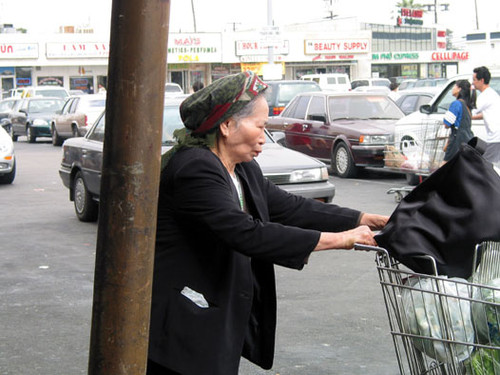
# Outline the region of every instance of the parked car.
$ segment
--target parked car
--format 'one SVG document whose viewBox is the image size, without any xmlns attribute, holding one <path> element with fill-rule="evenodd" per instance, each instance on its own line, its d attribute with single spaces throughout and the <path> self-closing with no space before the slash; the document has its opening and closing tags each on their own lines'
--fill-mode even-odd
<svg viewBox="0 0 500 375">
<path fill-rule="evenodd" d="M 40 96 L 47 97 L 59 97 L 57 98 L 65 99 L 70 96 L 69 92 L 63 87 L 57 86 L 39 86 L 37 87 L 30 87 L 24 88 L 21 97 L 25 98 L 32 97 Z"/>
<path fill-rule="evenodd" d="M 430 87 L 440 87 L 446 84 L 447 80 L 446 78 L 428 78 L 424 79 L 420 79 L 415 82 L 413 87 L 415 88 Z"/>
<path fill-rule="evenodd" d="M 80 221 L 93 221 L 97 219 L 101 172 L 105 121 L 104 112 L 85 136 L 81 138 L 70 138 L 63 143 L 63 156 L 59 172 L 62 182 L 69 190 L 69 199 L 73 201 L 76 214 Z M 291 193 L 328 202 L 332 202 L 335 192 L 335 187 L 328 179 L 328 173 L 326 165 L 315 159 L 297 152 L 284 148 L 276 143 L 268 133 L 266 133 L 266 143 L 263 148 L 263 152 L 256 158 L 262 169 L 265 176 L 283 189 Z M 183 127 L 179 112 L 179 106 L 184 98 L 166 99 L 163 120 L 162 152 L 165 152 L 174 145 L 173 133 L 175 129 Z"/>
<path fill-rule="evenodd" d="M 352 90 L 356 89 L 357 87 L 364 86 L 381 86 L 389 88 L 391 82 L 389 79 L 385 78 L 361 78 L 363 79 L 358 79 L 351 81 L 351 86 Z"/>
<path fill-rule="evenodd" d="M 269 118 L 267 128 L 272 132 L 284 132 L 283 144 L 288 147 L 327 162 L 331 162 L 332 169 L 340 177 L 354 177 L 359 167 L 384 167 L 384 147 L 393 142 L 394 126 L 397 120 L 401 119 L 404 115 L 394 102 L 385 95 L 369 93 L 336 93 L 318 92 L 297 95 L 280 116 Z"/>
<path fill-rule="evenodd" d="M 4 128 L 0 126 L 0 184 L 9 184 L 13 182 L 15 178 L 16 170 L 16 163 L 13 143 L 11 137 Z"/>
<path fill-rule="evenodd" d="M 323 74 L 306 74 L 299 78 L 302 80 L 309 81 L 313 81 L 319 84 L 322 90 L 339 91 L 343 92 L 350 91 L 351 87 L 350 81 L 348 75 L 344 73 L 325 73 Z"/>
<path fill-rule="evenodd" d="M 182 87 L 179 84 L 175 83 L 166 83 L 165 86 L 165 96 L 169 96 L 173 95 L 175 96 L 180 94 L 184 94 Z"/>
<path fill-rule="evenodd" d="M 297 94 L 305 92 L 312 92 L 321 91 L 321 87 L 316 82 L 299 80 L 278 80 L 274 81 L 270 81 L 264 82 L 270 86 L 266 89 L 265 94 L 269 107 L 269 116 L 275 116 L 280 114 L 286 106 Z"/>
<path fill-rule="evenodd" d="M 405 79 L 400 82 L 398 87 L 398 91 L 402 91 L 414 88 L 415 82 L 418 80 L 416 79 Z"/>
<path fill-rule="evenodd" d="M 397 92 L 398 97 L 395 101 L 397 105 L 401 108 L 405 115 L 407 115 L 413 112 L 418 111 L 421 106 L 430 102 L 438 91 L 435 87 L 427 87 L 429 88 L 415 89 L 411 89 L 405 90 L 401 92 Z"/>
<path fill-rule="evenodd" d="M 89 94 L 79 96 L 69 97 L 60 112 L 55 114 L 51 121 L 52 142 L 54 146 L 61 146 L 64 140 L 71 137 L 77 137 L 85 135 L 88 130 L 105 108 L 106 102 L 106 94 Z"/>
<path fill-rule="evenodd" d="M 9 97 L 11 98 L 4 99 L 0 101 L 0 125 L 3 126 L 6 131 L 11 135 L 12 135 L 11 125 L 10 124 L 8 120 L 8 116 L 15 106 L 15 105 L 21 101 L 21 98 L 17 97 Z"/>
<path fill-rule="evenodd" d="M 416 146 L 423 144 L 423 139 L 421 139 L 422 129 L 438 124 L 443 124 L 443 119 L 452 102 L 457 99 L 452 94 L 452 90 L 457 80 L 466 79 L 472 82 L 472 74 L 466 74 L 450 78 L 445 85 L 441 86 L 432 100 L 427 104 L 420 106 L 419 110 L 408 115 L 396 123 L 395 128 L 395 143 L 404 154 L 406 148 L 412 149 Z M 475 136 L 486 140 L 486 131 L 483 120 L 472 120 L 472 130 Z M 491 71 L 492 76 L 490 82 L 490 86 L 500 94 L 500 72 Z M 419 179 L 415 174 L 409 173 L 405 175 L 409 184 L 414 185 L 418 183 Z M 479 96 L 480 91 L 476 91 Z"/>
<path fill-rule="evenodd" d="M 57 111 L 60 111 L 65 101 L 57 97 L 30 97 L 22 99 L 8 115 L 7 122 L 12 127 L 12 140 L 17 141 L 19 135 L 26 135 L 29 143 L 34 143 L 37 137 L 51 137 L 50 121 Z"/>
</svg>

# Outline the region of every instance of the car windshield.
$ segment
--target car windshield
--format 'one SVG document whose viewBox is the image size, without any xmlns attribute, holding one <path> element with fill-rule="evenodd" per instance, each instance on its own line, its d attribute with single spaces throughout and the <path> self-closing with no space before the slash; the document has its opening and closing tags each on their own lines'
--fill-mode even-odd
<svg viewBox="0 0 500 375">
<path fill-rule="evenodd" d="M 340 96 L 338 97 L 330 97 L 328 101 L 330 115 L 331 121 L 343 119 L 399 119 L 403 117 L 403 114 L 396 104 L 385 96 Z"/>
<path fill-rule="evenodd" d="M 85 112 L 87 110 L 93 110 L 105 108 L 106 100 L 107 99 L 103 98 L 102 99 L 82 100 L 81 101 L 81 110 Z"/>
<path fill-rule="evenodd" d="M 64 101 L 59 99 L 38 99 L 36 100 L 31 100 L 28 105 L 28 113 L 54 113 L 62 108 Z"/>
<path fill-rule="evenodd" d="M 0 101 L 0 112 L 8 111 L 8 110 L 12 109 L 15 103 L 15 101 L 11 100 L 7 100 L 5 101 Z"/>
<path fill-rule="evenodd" d="M 177 93 L 182 92 L 182 89 L 179 87 L 175 85 L 166 85 L 165 88 L 165 92 L 175 92 Z"/>
<path fill-rule="evenodd" d="M 63 90 L 53 89 L 55 90 L 48 89 L 44 90 L 37 90 L 34 95 L 48 97 L 52 97 L 67 98 L 67 93 Z"/>
<path fill-rule="evenodd" d="M 318 91 L 318 86 L 314 83 L 308 83 L 304 84 L 286 84 L 280 85 L 279 92 L 278 103 L 287 103 L 291 101 L 297 94 L 304 92 L 314 91 Z"/>
</svg>

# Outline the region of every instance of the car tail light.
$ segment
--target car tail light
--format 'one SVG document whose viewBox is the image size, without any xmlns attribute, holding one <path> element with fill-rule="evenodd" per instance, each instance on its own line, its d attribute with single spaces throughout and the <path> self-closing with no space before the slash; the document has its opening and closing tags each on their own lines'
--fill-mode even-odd
<svg viewBox="0 0 500 375">
<path fill-rule="evenodd" d="M 284 109 L 284 107 L 273 107 L 273 115 L 279 115 Z"/>
<path fill-rule="evenodd" d="M 86 114 L 85 117 L 85 127 L 88 127 L 89 126 L 88 122 L 88 118 Z"/>
</svg>

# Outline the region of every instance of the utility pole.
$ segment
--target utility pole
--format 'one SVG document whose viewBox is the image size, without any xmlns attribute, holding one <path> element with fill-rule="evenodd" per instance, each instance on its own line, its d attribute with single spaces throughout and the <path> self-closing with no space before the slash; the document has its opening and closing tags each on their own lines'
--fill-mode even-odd
<svg viewBox="0 0 500 375">
<path fill-rule="evenodd" d="M 269 28 L 269 29 L 273 26 L 272 1 L 272 0 L 267 0 L 267 24 Z M 268 48 L 268 64 L 272 65 L 273 63 L 274 65 L 274 45 L 269 45 Z"/>
<path fill-rule="evenodd" d="M 191 0 L 192 14 L 193 20 L 194 30 L 195 34 L 197 32 L 196 19 L 195 13 L 194 0 Z"/>
<path fill-rule="evenodd" d="M 113 0 L 106 109 L 106 122 L 100 197 L 100 207 L 97 239 L 91 336 L 88 375 L 144 375 L 146 371 L 149 331 L 152 279 L 160 166 L 163 107 L 170 5 L 170 0 Z"/>
</svg>

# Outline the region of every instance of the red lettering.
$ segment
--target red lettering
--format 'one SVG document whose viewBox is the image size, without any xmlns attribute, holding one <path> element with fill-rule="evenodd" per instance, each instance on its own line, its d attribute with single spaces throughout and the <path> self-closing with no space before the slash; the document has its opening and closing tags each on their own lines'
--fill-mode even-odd
<svg viewBox="0 0 500 375">
<path fill-rule="evenodd" d="M 13 53 L 13 46 L 11 45 L 5 45 L 5 44 L 0 46 L 0 51 L 2 54 L 9 53 Z"/>
</svg>

